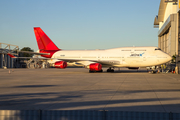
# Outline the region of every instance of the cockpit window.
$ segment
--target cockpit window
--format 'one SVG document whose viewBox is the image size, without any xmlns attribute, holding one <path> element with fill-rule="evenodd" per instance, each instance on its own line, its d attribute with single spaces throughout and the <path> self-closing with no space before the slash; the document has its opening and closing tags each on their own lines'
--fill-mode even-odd
<svg viewBox="0 0 180 120">
<path fill-rule="evenodd" d="M 155 50 L 162 50 L 160 48 L 156 48 Z"/>
</svg>

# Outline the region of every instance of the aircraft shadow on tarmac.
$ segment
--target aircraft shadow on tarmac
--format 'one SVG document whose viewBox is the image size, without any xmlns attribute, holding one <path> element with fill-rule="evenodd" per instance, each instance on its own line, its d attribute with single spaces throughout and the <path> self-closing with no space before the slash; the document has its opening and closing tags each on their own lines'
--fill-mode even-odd
<svg viewBox="0 0 180 120">
<path fill-rule="evenodd" d="M 121 71 L 115 70 L 114 73 L 148 73 L 148 71 L 146 70 L 119 70 Z"/>
<path fill-rule="evenodd" d="M 107 72 L 110 73 L 146 73 L 149 71 L 145 69 L 146 68 L 136 69 L 132 69 L 124 68 L 120 68 L 120 69 L 119 71 L 117 67 L 114 71 L 115 72 Z M 82 69 L 82 68 L 85 69 L 82 67 L 78 67 L 68 66 L 67 69 L 70 68 L 77 68 Z M 106 70 L 108 68 L 104 68 L 103 70 L 104 72 L 102 73 L 107 73 Z M 95 72 L 98 73 L 100 72 Z M 77 70 L 78 69 L 76 69 L 76 70 Z"/>
<path fill-rule="evenodd" d="M 33 87 L 31 88 L 44 87 L 53 87 L 57 85 L 24 85 L 22 86 L 16 86 L 13 88 L 30 88 Z"/>
<path fill-rule="evenodd" d="M 176 109 L 180 107 L 180 104 L 165 104 L 153 105 L 154 102 L 180 100 L 180 98 L 152 98 L 136 99 L 132 99 L 110 100 L 98 100 L 94 99 L 94 100 L 85 101 L 81 100 L 85 94 L 87 95 L 102 94 L 106 91 L 106 94 L 112 95 L 113 93 L 112 91 L 106 90 L 101 91 L 97 93 L 97 90 L 88 90 L 86 91 L 62 92 L 49 92 L 41 93 L 43 92 L 36 93 L 14 94 L 8 94 L 0 95 L 0 110 L 40 110 L 38 109 L 45 110 L 59 110 L 57 109 L 64 110 L 95 110 L 99 110 L 120 111 L 131 111 L 152 112 L 180 112 L 179 108 L 178 110 Z M 132 91 L 128 90 L 123 92 L 119 91 L 119 94 L 128 94 L 145 93 L 154 92 L 154 90 L 145 90 L 141 91 L 142 90 Z M 155 90 L 157 92 L 162 92 L 166 93 L 167 91 L 170 92 L 179 92 L 180 90 L 180 89 L 174 89 L 170 90 L 163 89 L 159 90 Z M 127 106 L 128 102 L 130 105 L 131 103 L 135 104 L 134 106 L 128 105 Z M 152 102 L 152 105 L 149 104 L 149 102 Z M 74 101 L 73 100 L 73 99 L 79 99 Z M 116 108 L 114 105 L 117 104 Z"/>
</svg>

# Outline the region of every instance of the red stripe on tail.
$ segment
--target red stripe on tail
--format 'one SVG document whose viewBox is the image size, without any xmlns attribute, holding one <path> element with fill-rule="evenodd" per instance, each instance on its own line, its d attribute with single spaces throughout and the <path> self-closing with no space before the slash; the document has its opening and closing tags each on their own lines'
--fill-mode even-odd
<svg viewBox="0 0 180 120">
<path fill-rule="evenodd" d="M 44 32 L 40 27 L 34 27 L 34 31 L 38 46 L 40 50 L 60 50 L 51 40 Z"/>
</svg>

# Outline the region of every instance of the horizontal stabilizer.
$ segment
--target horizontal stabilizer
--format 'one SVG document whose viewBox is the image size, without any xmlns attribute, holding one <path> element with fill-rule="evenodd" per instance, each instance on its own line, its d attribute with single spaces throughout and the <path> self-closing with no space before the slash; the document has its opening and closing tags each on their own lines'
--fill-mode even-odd
<svg viewBox="0 0 180 120">
<path fill-rule="evenodd" d="M 6 54 L 8 55 L 12 58 L 18 58 L 9 53 Z"/>
<path fill-rule="evenodd" d="M 38 58 L 30 57 L 16 57 L 13 55 L 9 53 L 6 54 L 8 55 L 12 58 L 16 58 L 25 59 L 40 59 L 49 60 L 53 60 L 50 58 L 40 58 L 36 57 Z"/>
<path fill-rule="evenodd" d="M 40 53 L 36 52 L 24 51 L 19 51 L 17 52 L 26 53 L 38 55 L 50 55 L 50 53 Z"/>
</svg>

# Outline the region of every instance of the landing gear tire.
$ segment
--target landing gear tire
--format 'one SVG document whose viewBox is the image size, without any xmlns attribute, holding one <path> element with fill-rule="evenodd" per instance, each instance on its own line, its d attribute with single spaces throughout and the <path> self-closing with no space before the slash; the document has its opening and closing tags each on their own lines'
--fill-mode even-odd
<svg viewBox="0 0 180 120">
<path fill-rule="evenodd" d="M 157 72 L 153 70 L 152 69 L 151 73 L 154 74 Z"/>
<path fill-rule="evenodd" d="M 96 71 L 99 72 L 103 72 L 102 68 L 100 71 Z"/>
<path fill-rule="evenodd" d="M 89 73 L 94 73 L 96 71 L 93 71 L 89 70 Z"/>
<path fill-rule="evenodd" d="M 108 70 L 107 68 L 107 72 L 114 72 L 114 69 L 109 68 Z"/>
</svg>

